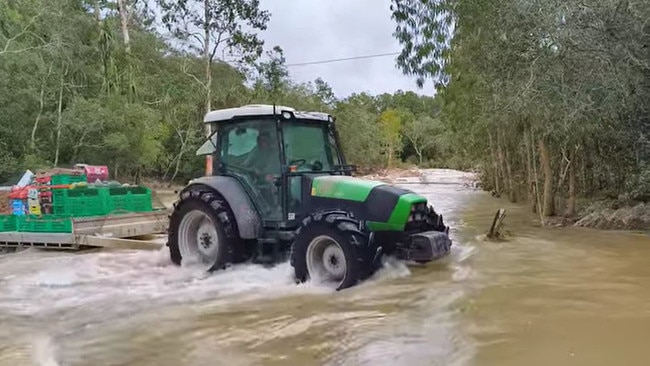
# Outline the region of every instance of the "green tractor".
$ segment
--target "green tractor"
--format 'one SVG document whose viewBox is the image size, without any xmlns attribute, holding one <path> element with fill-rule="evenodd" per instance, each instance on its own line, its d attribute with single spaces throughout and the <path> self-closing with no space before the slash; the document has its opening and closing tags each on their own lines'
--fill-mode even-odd
<svg viewBox="0 0 650 366">
<path fill-rule="evenodd" d="M 356 167 L 347 164 L 342 152 L 334 119 L 331 115 L 317 112 L 301 112 L 289 107 L 270 105 L 247 105 L 242 107 L 211 111 L 205 115 L 204 122 L 210 125 L 212 133 L 196 155 L 211 155 L 213 174 L 192 180 L 180 193 L 170 217 L 167 245 L 174 264 L 191 263 L 210 271 L 222 269 L 231 264 L 246 262 L 274 264 L 289 260 L 294 270 L 297 282 L 311 281 L 331 284 L 338 290 L 353 286 L 371 276 L 382 264 L 381 255 L 391 255 L 400 259 L 422 263 L 437 259 L 449 253 L 451 245 L 447 227 L 425 198 L 411 191 L 380 182 L 351 177 Z"/>
</svg>

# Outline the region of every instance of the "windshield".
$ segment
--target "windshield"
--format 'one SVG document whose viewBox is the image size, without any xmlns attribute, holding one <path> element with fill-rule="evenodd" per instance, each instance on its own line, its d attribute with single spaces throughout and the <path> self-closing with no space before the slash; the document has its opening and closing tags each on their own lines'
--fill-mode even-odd
<svg viewBox="0 0 650 366">
<path fill-rule="evenodd" d="M 292 121 L 291 123 L 283 123 L 283 130 L 285 157 L 288 164 L 297 166 L 297 171 L 331 171 L 336 170 L 336 166 L 341 164 L 340 156 L 335 141 L 333 134 L 325 123 L 313 122 L 304 122 L 304 123 Z"/>
</svg>

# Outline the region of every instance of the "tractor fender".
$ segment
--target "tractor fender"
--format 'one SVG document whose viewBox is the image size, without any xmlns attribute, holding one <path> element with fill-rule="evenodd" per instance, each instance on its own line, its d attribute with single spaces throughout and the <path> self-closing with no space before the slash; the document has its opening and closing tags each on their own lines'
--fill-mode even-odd
<svg viewBox="0 0 650 366">
<path fill-rule="evenodd" d="M 185 190 L 193 189 L 199 186 L 206 186 L 216 191 L 229 205 L 235 217 L 240 237 L 243 239 L 255 239 L 260 236 L 262 228 L 261 220 L 259 215 L 249 196 L 244 189 L 239 181 L 233 177 L 223 176 L 207 176 L 191 180 Z"/>
</svg>

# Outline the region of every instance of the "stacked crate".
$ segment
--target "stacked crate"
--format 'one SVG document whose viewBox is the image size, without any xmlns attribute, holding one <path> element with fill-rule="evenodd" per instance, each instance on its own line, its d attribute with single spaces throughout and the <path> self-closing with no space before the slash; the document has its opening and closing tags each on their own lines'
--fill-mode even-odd
<svg viewBox="0 0 650 366">
<path fill-rule="evenodd" d="M 36 186 L 39 191 L 39 196 L 38 198 L 40 202 L 41 214 L 47 215 L 60 214 L 66 214 L 63 212 L 58 212 L 55 208 L 57 196 L 61 197 L 63 195 L 59 192 L 64 192 L 69 189 L 71 185 L 86 183 L 86 175 L 80 170 L 73 170 L 62 173 L 51 173 L 47 172 L 36 175 L 34 179 Z"/>
<path fill-rule="evenodd" d="M 19 216 L 13 215 L 0 215 L 0 232 L 18 231 L 16 229 L 16 225 L 17 217 Z"/>
<path fill-rule="evenodd" d="M 85 174 L 40 174 L 35 177 L 33 185 L 20 190 L 20 202 L 29 203 L 30 209 L 18 215 L 0 215 L 0 232 L 16 231 L 29 232 L 67 233 L 72 232 L 72 218 L 83 217 L 113 215 L 134 212 L 153 212 L 152 195 L 151 189 L 141 186 L 106 186 L 87 184 Z M 34 204 L 34 197 L 39 205 Z"/>
</svg>

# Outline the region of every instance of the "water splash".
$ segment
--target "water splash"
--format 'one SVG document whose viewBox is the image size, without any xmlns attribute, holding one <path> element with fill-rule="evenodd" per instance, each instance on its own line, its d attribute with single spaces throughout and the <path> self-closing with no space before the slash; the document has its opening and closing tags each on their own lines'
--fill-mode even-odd
<svg viewBox="0 0 650 366">
<path fill-rule="evenodd" d="M 61 366 L 57 359 L 57 354 L 58 350 L 51 337 L 44 335 L 35 337 L 32 343 L 32 358 L 34 363 L 39 366 Z"/>
</svg>

